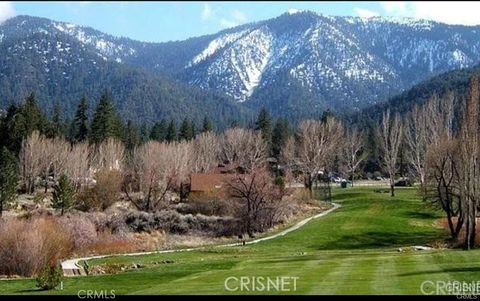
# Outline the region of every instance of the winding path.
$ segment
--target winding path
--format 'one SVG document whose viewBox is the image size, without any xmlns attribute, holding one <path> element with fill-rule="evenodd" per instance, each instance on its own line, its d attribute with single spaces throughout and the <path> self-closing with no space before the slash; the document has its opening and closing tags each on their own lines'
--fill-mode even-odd
<svg viewBox="0 0 480 301">
<path fill-rule="evenodd" d="M 79 261 L 84 261 L 109 257 L 120 256 L 137 256 L 154 254 L 158 254 L 178 252 L 185 252 L 198 250 L 215 247 L 234 247 L 243 245 L 243 243 L 235 243 L 216 245 L 212 246 L 210 245 L 190 248 L 162 250 L 145 252 L 118 254 L 97 255 L 88 257 L 76 258 L 66 260 L 61 263 L 62 269 L 65 276 L 75 276 L 86 275 L 83 267 L 79 265 Z M 332 203 L 333 207 L 316 215 L 310 217 L 302 220 L 290 227 L 278 233 L 261 238 L 245 242 L 246 245 L 255 244 L 264 241 L 270 240 L 287 234 L 300 228 L 312 220 L 324 216 L 342 206 L 336 203 Z"/>
</svg>

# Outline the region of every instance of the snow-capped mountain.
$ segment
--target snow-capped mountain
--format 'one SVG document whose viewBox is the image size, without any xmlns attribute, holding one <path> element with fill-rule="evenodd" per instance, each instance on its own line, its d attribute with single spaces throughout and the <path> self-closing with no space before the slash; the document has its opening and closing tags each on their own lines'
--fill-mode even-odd
<svg viewBox="0 0 480 301">
<path fill-rule="evenodd" d="M 2 40 L 13 39 L 23 39 L 36 34 L 43 34 L 49 36 L 70 36 L 81 43 L 83 47 L 88 47 L 95 50 L 104 60 L 111 59 L 121 62 L 125 56 L 131 56 L 135 54 L 136 50 L 143 43 L 134 41 L 124 38 L 118 38 L 87 27 L 84 27 L 69 23 L 55 21 L 43 18 L 24 16 L 19 16 L 6 21 L 0 27 L 0 44 Z"/>
<path fill-rule="evenodd" d="M 429 77 L 453 69 L 468 67 L 480 62 L 480 27 L 451 26 L 430 21 L 400 18 L 386 18 L 328 17 L 309 12 L 293 12 L 274 19 L 249 25 L 218 36 L 186 64 L 185 72 L 190 83 L 204 88 L 219 90 L 241 102 L 273 102 L 267 98 L 280 89 L 285 91 L 274 103 L 280 104 L 292 85 L 301 87 L 309 92 L 313 104 L 323 104 L 331 108 L 360 108 L 384 99 Z"/>
<path fill-rule="evenodd" d="M 143 43 L 106 35 L 92 29 L 28 16 L 21 16 L 9 20 L 0 26 L 0 109 L 5 109 L 12 101 L 19 102 L 33 92 L 45 112 L 51 112 L 56 104 L 60 104 L 65 113 L 65 117 L 71 117 L 82 97 L 86 96 L 92 111 L 101 95 L 106 90 L 110 92 L 122 117 L 139 122 L 155 122 L 163 118 L 180 120 L 186 117 L 199 122 L 207 115 L 221 127 L 231 123 L 233 119 L 242 120 L 243 109 L 223 95 L 202 90 L 166 77 L 123 62 L 125 58 L 134 59 L 137 51 L 143 49 Z M 222 108 L 221 114 L 214 114 L 215 108 Z"/>
<path fill-rule="evenodd" d="M 326 109 L 339 110 L 357 110 L 381 101 L 423 80 L 445 71 L 472 66 L 480 62 L 480 27 L 457 26 L 417 19 L 376 17 L 370 18 L 325 16 L 306 11 L 291 11 L 273 19 L 248 24 L 222 31 L 216 34 L 166 43 L 149 43 L 111 36 L 90 28 L 35 17 L 21 16 L 11 19 L 0 25 L 0 46 L 2 53 L 9 55 L 31 39 L 44 40 L 54 52 L 63 53 L 65 64 L 74 64 L 73 55 L 69 60 L 64 54 L 73 52 L 75 59 L 80 62 L 86 59 L 80 50 L 88 54 L 89 60 L 99 61 L 135 68 L 142 68 L 144 72 L 164 75 L 193 86 L 223 94 L 233 102 L 255 109 L 265 106 L 275 114 L 295 117 L 316 114 Z M 59 84 L 70 77 L 69 68 L 65 68 L 57 77 L 49 79 Z M 48 66 L 34 66 L 35 72 L 43 74 L 51 72 Z M 37 52 L 41 62 L 50 59 L 50 53 Z"/>
</svg>

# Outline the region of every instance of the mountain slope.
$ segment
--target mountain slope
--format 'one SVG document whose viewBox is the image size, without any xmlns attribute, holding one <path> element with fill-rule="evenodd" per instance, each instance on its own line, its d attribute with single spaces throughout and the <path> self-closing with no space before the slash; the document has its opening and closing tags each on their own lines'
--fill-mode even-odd
<svg viewBox="0 0 480 301">
<path fill-rule="evenodd" d="M 379 123 L 382 117 L 383 112 L 389 109 L 393 112 L 403 115 L 411 111 L 415 105 L 421 105 L 428 101 L 434 95 L 442 97 L 451 92 L 454 94 L 456 100 L 455 105 L 459 110 L 468 94 L 468 87 L 470 78 L 475 74 L 480 74 L 480 64 L 470 68 L 465 68 L 451 71 L 440 74 L 422 82 L 403 92 L 391 98 L 387 101 L 362 110 L 361 112 L 351 114 L 348 118 L 352 122 L 359 125 L 363 125 Z"/>
<path fill-rule="evenodd" d="M 235 119 L 244 121 L 247 111 L 223 96 L 173 81 L 159 74 L 155 74 L 121 62 L 128 52 L 130 56 L 136 52 L 129 40 L 107 37 L 117 42 L 112 43 L 96 32 L 86 34 L 79 31 L 71 36 L 76 27 L 56 23 L 41 18 L 20 17 L 16 20 L 11 20 L 0 27 L 0 106 L 4 107 L 11 101 L 19 101 L 31 92 L 35 93 L 40 103 L 47 111 L 51 111 L 55 102 L 61 103 L 67 114 L 71 115 L 82 96 L 86 95 L 90 102 L 90 107 L 93 108 L 101 93 L 106 89 L 110 90 L 122 117 L 141 122 L 153 122 L 163 118 L 172 118 L 179 120 L 188 117 L 200 122 L 204 116 L 210 116 L 220 127 L 225 126 Z M 72 32 L 66 34 L 67 29 Z"/>
<path fill-rule="evenodd" d="M 81 79 L 83 89 L 97 92 L 100 85 L 116 91 L 125 115 L 150 119 L 172 114 L 176 117 L 186 110 L 197 115 L 206 111 L 217 117 L 216 108 L 228 111 L 227 116 L 218 116 L 224 120 L 235 118 L 246 118 L 242 110 L 253 112 L 265 106 L 275 115 L 287 116 L 292 119 L 315 116 L 328 109 L 340 112 L 358 111 L 371 105 L 380 103 L 423 80 L 450 70 L 470 67 L 480 62 L 480 27 L 454 26 L 430 21 L 399 18 L 385 18 L 329 17 L 310 12 L 285 13 L 276 18 L 224 30 L 216 34 L 165 43 L 147 43 L 112 36 L 93 29 L 36 17 L 20 16 L 9 20 L 0 26 L 0 48 L 6 64 L 0 76 L 0 97 L 17 99 L 21 91 L 36 88 L 41 90 L 46 104 L 51 107 L 52 99 L 60 98 L 65 99 L 77 98 L 81 89 L 68 87 L 74 82 L 71 78 L 75 72 L 85 72 L 91 75 Z M 68 47 L 75 55 L 63 55 L 65 65 L 61 72 L 51 71 L 57 68 L 45 67 L 42 62 L 51 60 L 49 52 L 43 48 L 28 58 L 38 62 L 31 64 L 18 59 L 15 67 L 5 61 L 14 51 L 27 53 L 33 45 L 31 39 L 50 41 L 49 48 L 60 42 L 70 43 L 59 48 L 65 51 Z M 174 90 L 178 95 L 153 97 Z M 158 87 L 149 92 L 151 85 L 157 86 L 168 85 L 170 89 Z M 34 81 L 40 79 L 44 80 L 38 83 L 49 88 L 39 88 Z M 137 80 L 123 78 L 126 71 Z M 196 94 L 196 103 L 186 100 Z M 14 48 L 27 42 L 25 49 Z M 94 61 L 103 67 L 92 68 Z M 97 83 L 95 75 L 101 78 Z M 198 106 L 195 110 L 188 106 Z"/>
<path fill-rule="evenodd" d="M 269 107 L 284 106 L 285 99 L 294 98 L 300 86 L 306 96 L 301 100 L 295 101 L 284 109 L 307 105 L 309 110 L 318 108 L 359 109 L 383 100 L 433 75 L 450 70 L 471 66 L 480 61 L 480 27 L 452 26 L 423 20 L 384 18 L 327 17 L 308 12 L 286 14 L 274 19 L 254 24 L 231 33 L 222 35 L 214 40 L 188 63 L 185 72 L 191 84 L 224 92 L 239 101 L 250 102 L 257 106 L 267 103 Z"/>
</svg>

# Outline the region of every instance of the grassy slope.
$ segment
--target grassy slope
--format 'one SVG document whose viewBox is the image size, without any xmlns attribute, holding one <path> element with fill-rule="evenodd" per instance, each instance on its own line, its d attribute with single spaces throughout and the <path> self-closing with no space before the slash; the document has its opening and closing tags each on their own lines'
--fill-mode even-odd
<svg viewBox="0 0 480 301">
<path fill-rule="evenodd" d="M 372 188 L 355 188 L 335 191 L 335 201 L 342 204 L 341 208 L 327 216 L 310 222 L 302 228 L 283 237 L 256 245 L 224 249 L 215 249 L 183 253 L 142 256 L 133 258 L 121 257 L 92 261 L 91 264 L 110 262 L 143 263 L 148 265 L 155 261 L 170 260 L 175 262 L 157 265 L 113 275 L 72 278 L 65 280 L 63 291 L 53 291 L 48 293 L 67 293 L 76 294 L 79 289 L 114 290 L 118 294 L 207 294 L 230 293 L 224 289 L 225 278 L 232 276 L 294 276 L 299 277 L 296 294 L 420 294 L 420 284 L 425 280 L 444 280 L 472 281 L 480 278 L 480 261 L 475 260 L 480 251 L 467 252 L 459 250 L 408 252 L 397 252 L 398 247 L 423 244 L 445 238 L 448 233 L 433 226 L 435 220 L 441 214 L 429 208 L 415 196 L 415 191 L 411 189 L 398 190 L 398 196 L 393 199 L 383 193 L 374 193 Z M 46 293 L 32 290 L 35 286 L 33 280 L 15 280 L 11 281 L 0 281 L 0 293 Z"/>
</svg>

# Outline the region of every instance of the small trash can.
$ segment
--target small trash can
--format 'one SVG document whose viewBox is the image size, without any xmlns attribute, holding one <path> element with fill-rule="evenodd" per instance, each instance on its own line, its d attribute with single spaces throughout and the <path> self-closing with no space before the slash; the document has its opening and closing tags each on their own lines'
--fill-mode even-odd
<svg viewBox="0 0 480 301">
<path fill-rule="evenodd" d="M 347 182 L 346 181 L 342 181 L 341 184 L 341 188 L 347 188 Z"/>
</svg>

